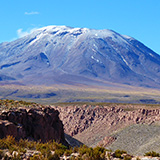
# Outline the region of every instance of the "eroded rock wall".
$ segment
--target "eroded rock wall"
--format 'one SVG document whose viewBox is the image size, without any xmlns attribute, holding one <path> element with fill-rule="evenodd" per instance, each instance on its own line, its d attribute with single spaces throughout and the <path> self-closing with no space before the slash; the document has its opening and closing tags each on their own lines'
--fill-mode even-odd
<svg viewBox="0 0 160 160">
<path fill-rule="evenodd" d="M 60 119 L 59 118 L 59 112 L 56 110 L 50 107 L 46 107 L 42 108 L 40 107 L 38 108 L 32 108 L 28 109 L 24 108 L 7 111 L 3 111 L 0 115 L 0 138 L 2 138 L 8 135 L 13 135 L 17 140 L 22 138 L 26 138 L 30 140 L 40 140 L 43 142 L 49 141 L 50 140 L 54 140 L 59 143 L 63 143 L 63 144 L 67 145 L 67 142 L 65 141 L 64 134 L 63 125 Z"/>
</svg>

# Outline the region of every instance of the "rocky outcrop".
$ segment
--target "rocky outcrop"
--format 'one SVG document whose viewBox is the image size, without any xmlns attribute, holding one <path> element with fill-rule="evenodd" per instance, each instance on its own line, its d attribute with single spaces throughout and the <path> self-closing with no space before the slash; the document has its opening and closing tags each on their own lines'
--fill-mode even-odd
<svg viewBox="0 0 160 160">
<path fill-rule="evenodd" d="M 18 140 L 22 138 L 26 138 L 30 140 L 40 140 L 43 142 L 49 141 L 50 140 L 54 140 L 59 143 L 63 143 L 63 144 L 67 145 L 67 142 L 65 141 L 64 134 L 63 125 L 60 119 L 59 118 L 59 112 L 56 110 L 50 107 L 46 107 L 42 108 L 40 107 L 38 108 L 31 108 L 29 109 L 23 108 L 7 111 L 3 111 L 0 115 L 0 138 L 2 138 L 8 135 L 12 135 Z"/>
</svg>

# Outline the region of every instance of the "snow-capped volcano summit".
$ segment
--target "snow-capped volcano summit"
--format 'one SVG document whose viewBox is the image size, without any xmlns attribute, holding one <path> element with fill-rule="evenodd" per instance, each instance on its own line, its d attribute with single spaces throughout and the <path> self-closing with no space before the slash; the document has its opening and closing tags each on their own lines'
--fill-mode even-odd
<svg viewBox="0 0 160 160">
<path fill-rule="evenodd" d="M 160 56 L 135 39 L 130 37 L 119 34 L 111 30 L 98 30 L 83 28 L 74 28 L 63 26 L 48 26 L 36 30 L 30 34 L 26 36 L 9 43 L 0 43 L 0 81 L 20 82 L 24 84 L 45 84 L 49 85 L 56 84 L 71 84 L 75 85 L 80 84 L 85 84 L 87 85 L 91 83 L 95 85 L 104 85 L 108 82 L 111 82 L 138 86 L 155 87 L 160 87 Z"/>
<path fill-rule="evenodd" d="M 38 36 L 35 38 L 38 39 L 42 37 L 44 37 L 48 35 L 50 35 L 51 38 L 51 35 L 58 36 L 62 36 L 66 35 L 68 36 L 72 36 L 76 38 L 78 37 L 76 36 L 81 36 L 85 34 L 87 36 L 98 37 L 96 38 L 101 37 L 99 38 L 111 37 L 113 40 L 121 42 L 126 41 L 125 39 L 129 39 L 132 37 L 127 36 L 123 36 L 113 31 L 105 29 L 106 30 L 99 30 L 83 28 L 75 28 L 64 26 L 49 26 L 45 27 L 38 29 L 34 32 L 32 33 Z"/>
</svg>

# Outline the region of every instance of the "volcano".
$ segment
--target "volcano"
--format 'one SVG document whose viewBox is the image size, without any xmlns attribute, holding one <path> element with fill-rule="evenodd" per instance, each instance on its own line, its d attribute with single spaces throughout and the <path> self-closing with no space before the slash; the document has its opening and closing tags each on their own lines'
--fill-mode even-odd
<svg viewBox="0 0 160 160">
<path fill-rule="evenodd" d="M 103 30 L 99 30 L 84 28 L 75 28 L 64 26 L 48 26 L 36 30 L 28 35 L 11 42 L 5 42 L 0 44 L 0 81 L 4 83 L 14 83 L 28 85 L 55 85 L 70 84 L 76 86 L 82 84 L 87 85 L 91 84 L 97 86 L 99 85 L 103 86 L 111 84 L 109 83 L 120 84 L 126 84 L 126 85 L 143 87 L 160 88 L 160 55 L 159 55 L 134 38 L 117 33 L 114 31 L 105 29 Z"/>
</svg>

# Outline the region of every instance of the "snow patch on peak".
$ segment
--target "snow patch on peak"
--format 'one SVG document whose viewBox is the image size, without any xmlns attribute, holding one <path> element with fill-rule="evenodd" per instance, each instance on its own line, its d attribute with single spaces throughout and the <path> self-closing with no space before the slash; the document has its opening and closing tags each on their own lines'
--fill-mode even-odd
<svg viewBox="0 0 160 160">
<path fill-rule="evenodd" d="M 151 53 L 148 54 L 153 57 L 155 56 Z"/>
<path fill-rule="evenodd" d="M 64 30 L 68 28 L 72 28 L 71 27 L 63 26 L 65 25 L 61 26 L 51 25 L 49 26 L 43 27 L 38 29 L 38 30 L 45 31 L 53 30 L 57 29 L 58 30 L 62 30 L 60 29 Z"/>
<path fill-rule="evenodd" d="M 52 26 L 48 26 L 37 29 L 34 33 L 43 33 L 43 34 L 55 32 L 56 30 L 56 32 L 61 31 L 65 31 L 69 29 L 71 29 L 71 27 L 64 26 L 60 26 L 50 25 Z"/>
<path fill-rule="evenodd" d="M 63 36 L 64 31 L 66 34 L 66 32 L 74 36 L 77 36 L 85 32 L 85 30 L 81 28 L 75 28 L 64 26 L 57 26 L 51 25 L 53 26 L 49 26 L 41 28 L 36 30 L 35 33 L 39 33 L 39 32 L 44 34 L 48 33 L 49 34 L 56 34 L 61 35 L 61 32 Z"/>
<path fill-rule="evenodd" d="M 122 35 L 123 37 L 130 40 L 134 40 L 134 38 L 127 35 Z"/>
<path fill-rule="evenodd" d="M 95 60 L 97 63 L 100 63 L 100 60 L 95 58 L 94 56 L 91 56 L 91 59 Z"/>
<path fill-rule="evenodd" d="M 121 55 L 121 57 L 124 62 L 128 67 L 129 65 L 125 58 Z"/>
<path fill-rule="evenodd" d="M 121 35 L 125 38 L 130 39 L 131 37 L 127 35 Z"/>
<path fill-rule="evenodd" d="M 111 40 L 117 43 L 119 43 L 123 45 L 127 44 L 131 37 L 119 34 L 111 30 L 106 29 L 102 30 L 91 29 L 85 28 L 76 28 L 65 26 L 61 26 L 52 25 L 44 27 L 38 29 L 34 31 L 32 36 L 36 37 L 35 40 L 30 44 L 32 44 L 38 40 L 45 37 L 46 38 L 49 40 L 56 36 L 57 37 L 66 37 L 67 35 L 71 36 L 74 40 L 75 42 L 76 38 L 78 40 L 80 36 L 95 38 L 111 38 Z"/>
</svg>

